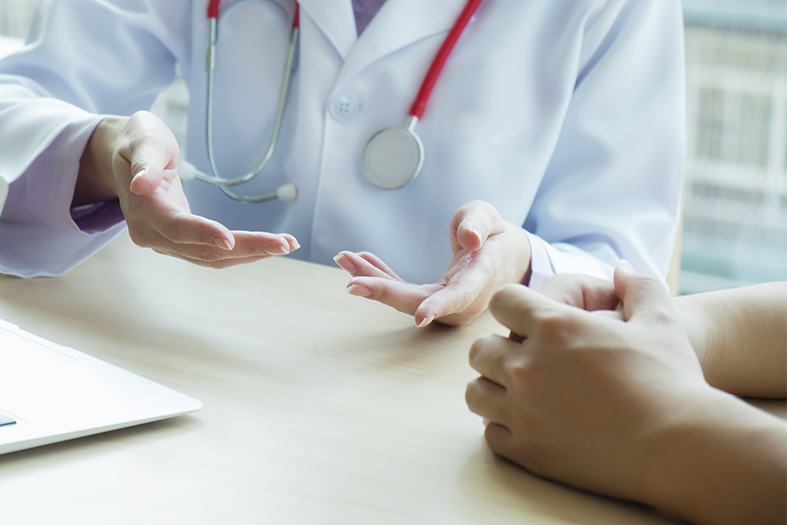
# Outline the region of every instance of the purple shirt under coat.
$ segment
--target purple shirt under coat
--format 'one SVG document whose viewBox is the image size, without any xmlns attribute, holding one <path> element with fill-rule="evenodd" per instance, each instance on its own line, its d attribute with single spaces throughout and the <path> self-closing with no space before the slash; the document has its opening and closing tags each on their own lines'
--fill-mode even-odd
<svg viewBox="0 0 787 525">
<path fill-rule="evenodd" d="M 353 0 L 353 8 L 356 24 L 357 34 L 360 35 L 380 8 L 385 1 L 386 0 Z"/>
</svg>

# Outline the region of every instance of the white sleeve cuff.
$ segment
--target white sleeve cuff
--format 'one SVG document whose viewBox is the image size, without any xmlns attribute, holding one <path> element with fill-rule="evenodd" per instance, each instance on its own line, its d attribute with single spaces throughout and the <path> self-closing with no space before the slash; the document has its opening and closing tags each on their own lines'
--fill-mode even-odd
<svg viewBox="0 0 787 525">
<path fill-rule="evenodd" d="M 601 261 L 589 254 L 574 246 L 563 243 L 557 243 L 553 246 L 534 234 L 526 231 L 531 250 L 531 274 L 528 287 L 536 291 L 540 290 L 548 279 L 557 273 L 578 273 L 608 279 L 612 278 L 614 267 Z"/>
<path fill-rule="evenodd" d="M 103 117 L 83 114 L 80 118 L 67 125 L 47 144 L 40 144 L 36 151 L 28 152 L 33 158 L 20 160 L 20 165 L 27 164 L 24 171 L 8 188 L 8 198 L 0 215 L 5 220 L 17 222 L 50 226 L 75 231 L 80 230 L 71 218 L 70 210 L 82 153 L 95 128 Z"/>
</svg>

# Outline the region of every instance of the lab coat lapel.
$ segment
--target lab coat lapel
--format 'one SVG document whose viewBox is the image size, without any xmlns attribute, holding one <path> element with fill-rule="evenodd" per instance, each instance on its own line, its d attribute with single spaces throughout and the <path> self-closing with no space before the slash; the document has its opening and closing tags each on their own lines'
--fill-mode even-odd
<svg viewBox="0 0 787 525">
<path fill-rule="evenodd" d="M 300 0 L 301 20 L 303 26 L 305 16 L 323 32 L 342 58 L 346 58 L 357 39 L 357 35 L 352 4 L 352 0 Z"/>
<path fill-rule="evenodd" d="M 352 47 L 336 82 L 336 86 L 340 86 L 343 82 L 368 65 L 386 56 L 419 40 L 438 33 L 450 30 L 465 4 L 466 0 L 387 0 L 359 38 L 357 44 Z"/>
</svg>

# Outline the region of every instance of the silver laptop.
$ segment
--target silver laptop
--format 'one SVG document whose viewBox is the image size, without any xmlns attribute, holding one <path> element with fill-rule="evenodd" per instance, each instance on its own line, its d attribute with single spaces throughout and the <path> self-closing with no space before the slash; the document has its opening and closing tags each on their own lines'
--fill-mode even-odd
<svg viewBox="0 0 787 525">
<path fill-rule="evenodd" d="M 198 410 L 202 406 L 201 402 L 175 391 L 72 349 L 60 346 L 26 332 L 0 319 L 0 454 L 168 418 Z"/>
</svg>

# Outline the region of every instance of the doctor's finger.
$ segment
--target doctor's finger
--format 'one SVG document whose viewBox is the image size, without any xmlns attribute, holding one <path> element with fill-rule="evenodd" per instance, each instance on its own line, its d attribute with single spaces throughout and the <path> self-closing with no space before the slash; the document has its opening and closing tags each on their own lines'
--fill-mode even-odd
<svg viewBox="0 0 787 525">
<path fill-rule="evenodd" d="M 486 309 L 486 302 L 479 299 L 488 283 L 488 276 L 482 271 L 465 270 L 456 274 L 447 285 L 424 300 L 416 312 L 416 319 L 439 319 L 445 323 L 453 325 L 463 325 L 468 323 Z"/>
<path fill-rule="evenodd" d="M 169 184 L 177 175 L 176 167 L 178 155 L 177 151 L 171 152 L 161 151 L 158 146 L 151 145 L 137 150 L 131 158 L 127 159 L 130 176 L 128 187 L 131 192 L 138 195 L 149 195 L 160 187 L 168 189 Z"/>
<path fill-rule="evenodd" d="M 347 286 L 347 290 L 350 294 L 378 301 L 399 311 L 413 316 L 419 304 L 435 290 L 428 286 L 421 286 L 402 282 L 387 278 L 379 278 L 362 276 L 351 279 Z M 438 287 L 433 285 L 435 289 Z"/>
<path fill-rule="evenodd" d="M 235 244 L 234 236 L 227 228 L 218 222 L 201 217 L 182 210 L 163 199 L 152 202 L 146 197 L 138 197 L 130 199 L 137 204 L 133 211 L 133 215 L 124 211 L 129 227 L 129 231 L 135 243 L 145 246 L 157 241 L 155 237 L 159 236 L 175 244 L 198 244 L 214 246 L 227 250 L 231 250 Z"/>
<path fill-rule="evenodd" d="M 362 276 L 382 278 L 392 278 L 401 281 L 403 281 L 378 258 L 365 252 L 357 253 L 346 251 L 342 251 L 333 259 L 339 266 L 353 276 Z"/>
<path fill-rule="evenodd" d="M 199 266 L 214 269 L 223 269 L 235 266 L 257 262 L 272 257 L 270 256 L 246 257 L 242 258 L 230 258 L 211 261 L 191 258 L 181 253 L 165 251 L 153 250 L 158 253 L 174 257 Z"/>
<path fill-rule="evenodd" d="M 473 201 L 461 207 L 454 215 L 451 224 L 452 240 L 452 247 L 463 248 L 471 251 L 477 251 L 484 243 L 489 236 L 501 233 L 505 230 L 505 223 L 500 216 L 498 211 L 490 204 L 483 201 Z"/>
<path fill-rule="evenodd" d="M 358 255 L 365 260 L 374 266 L 393 278 L 403 282 L 405 281 L 399 277 L 385 262 L 374 254 L 370 252 L 360 252 Z"/>
<path fill-rule="evenodd" d="M 164 180 L 171 180 L 173 175 L 176 171 L 179 154 L 179 147 L 173 134 L 159 118 L 147 112 L 138 112 L 128 120 L 119 153 L 129 164 L 130 173 L 132 178 L 129 184 L 130 191 L 139 195 L 145 195 L 149 194 L 159 187 Z"/>
<path fill-rule="evenodd" d="M 240 231 L 232 231 L 235 241 L 235 245 L 231 252 L 222 254 L 225 257 L 271 256 L 286 255 L 300 248 L 300 246 L 295 237 L 289 234 L 278 234 L 262 232 Z"/>
<path fill-rule="evenodd" d="M 271 238 L 256 236 L 249 238 L 241 234 L 237 239 L 235 248 L 231 250 L 225 250 L 214 246 L 197 244 L 184 244 L 174 243 L 165 239 L 161 238 L 158 243 L 151 243 L 151 248 L 160 253 L 181 258 L 200 265 L 216 268 L 221 268 L 272 257 L 289 253 L 288 249 L 283 245 L 284 239 L 278 239 L 272 234 L 268 234 Z"/>
</svg>

